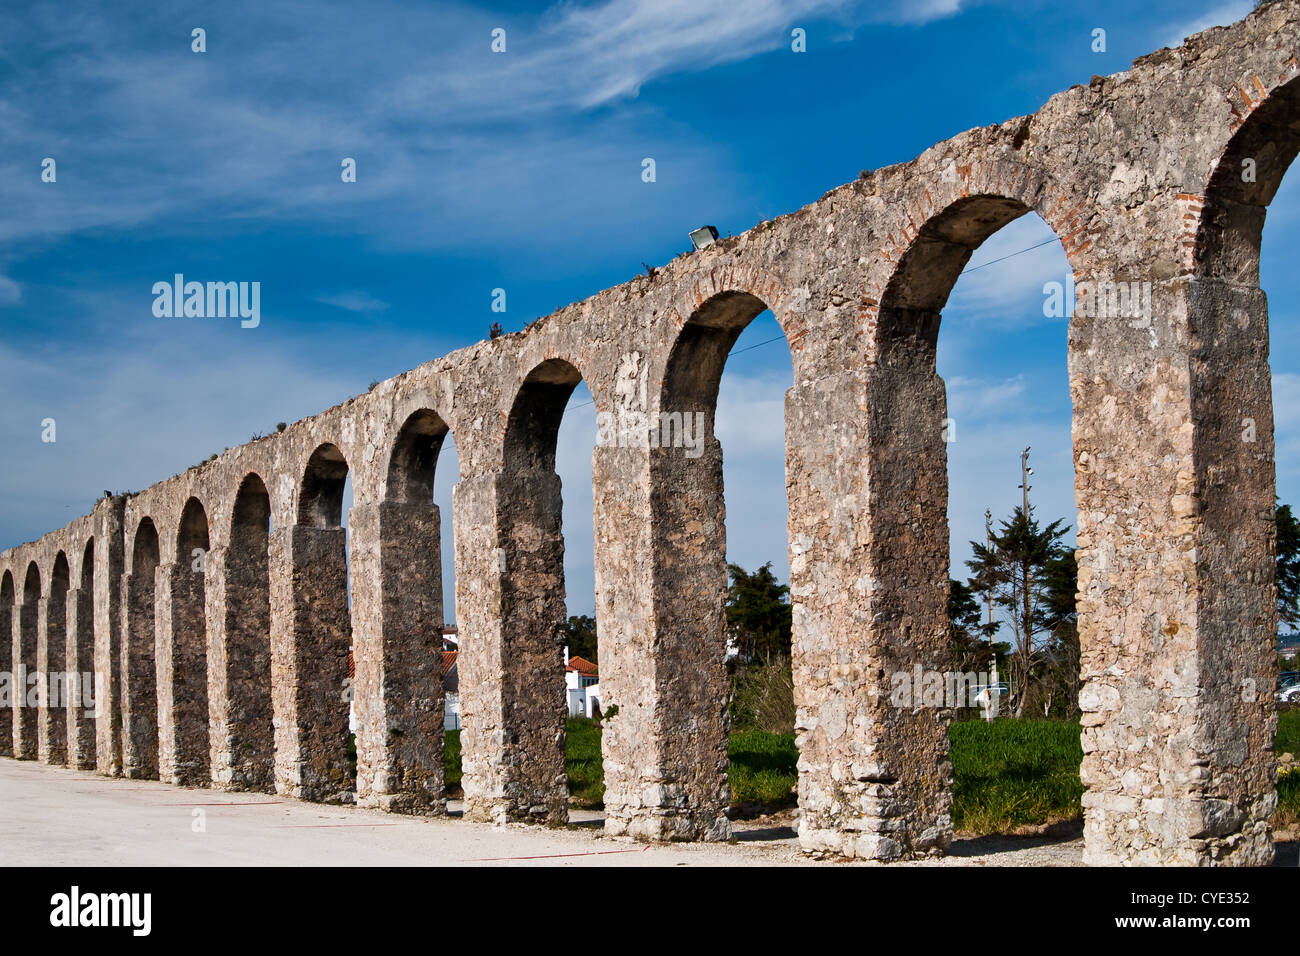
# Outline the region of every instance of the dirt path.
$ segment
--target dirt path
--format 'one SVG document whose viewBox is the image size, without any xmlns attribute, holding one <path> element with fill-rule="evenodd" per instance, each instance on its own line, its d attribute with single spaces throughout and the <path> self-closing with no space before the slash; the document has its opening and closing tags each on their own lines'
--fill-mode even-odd
<svg viewBox="0 0 1300 956">
<path fill-rule="evenodd" d="M 576 811 L 568 828 L 496 827 L 450 818 L 413 818 L 345 807 L 327 807 L 264 794 L 233 794 L 210 790 L 177 788 L 154 782 L 114 779 L 23 761 L 0 759 L 0 842 L 10 865 L 200 865 L 362 866 L 367 865 L 597 865 L 810 866 L 847 865 L 814 861 L 800 853 L 788 815 L 738 823 L 733 844 L 644 845 L 604 838 L 598 812 Z M 1081 864 L 1081 839 L 984 837 L 957 839 L 948 858 L 906 865 L 980 866 L 1072 866 Z M 1296 843 L 1281 847 L 1279 856 L 1295 865 Z"/>
</svg>

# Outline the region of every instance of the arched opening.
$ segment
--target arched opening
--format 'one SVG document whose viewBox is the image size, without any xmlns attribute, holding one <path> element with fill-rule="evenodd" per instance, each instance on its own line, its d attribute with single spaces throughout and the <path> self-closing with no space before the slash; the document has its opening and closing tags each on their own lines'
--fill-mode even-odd
<svg viewBox="0 0 1300 956">
<path fill-rule="evenodd" d="M 210 663 L 213 672 L 211 710 L 214 719 L 211 744 L 213 781 L 223 787 L 239 790 L 271 790 L 274 786 L 274 734 L 271 683 L 271 627 L 269 553 L 271 510 L 267 486 L 258 474 L 249 472 L 239 485 L 232 514 L 229 545 L 224 556 L 223 600 L 215 602 L 209 622 L 222 630 L 212 645 L 221 658 Z"/>
<path fill-rule="evenodd" d="M 596 590 L 594 464 L 598 430 L 595 403 L 585 382 L 579 382 L 571 393 L 560 422 L 556 440 L 555 469 L 562 486 L 561 522 L 564 544 L 564 594 L 566 618 L 561 638 L 567 716 L 566 727 L 566 786 L 571 810 L 591 811 L 603 808 L 605 792 L 602 752 L 602 722 L 605 710 L 602 700 Z"/>
<path fill-rule="evenodd" d="M 354 541 L 367 543 L 354 556 L 350 573 L 359 593 L 374 596 L 353 606 L 355 677 L 353 707 L 357 753 L 357 802 L 403 812 L 440 812 L 445 808 L 444 775 L 443 607 L 439 513 L 433 502 L 436 464 L 448 427 L 436 412 L 424 408 L 411 413 L 399 429 L 389 460 L 383 501 L 353 504 L 349 516 Z"/>
<path fill-rule="evenodd" d="M 782 395 L 792 382 L 788 345 L 754 354 L 760 346 L 786 341 L 763 299 L 744 291 L 727 291 L 706 300 L 684 324 L 670 354 L 657 403 L 658 419 L 650 422 L 651 507 L 659 644 L 658 698 L 669 705 L 656 718 L 657 762 L 667 780 L 663 801 L 677 820 L 675 827 L 690 838 L 721 839 L 730 829 L 725 815 L 788 810 L 793 780 L 795 705 L 791 653 L 791 610 L 782 576 L 788 573 L 787 506 L 784 477 L 785 434 Z M 750 508 L 764 502 L 762 520 L 747 521 L 734 547 L 726 516 L 753 512 L 727 508 L 727 481 Z M 730 357 L 744 352 L 751 374 L 739 368 L 723 378 Z M 724 464 L 722 437 L 730 439 L 735 465 Z M 783 768 L 768 765 L 780 753 L 789 763 Z M 723 389 L 730 380 L 743 388 Z"/>
<path fill-rule="evenodd" d="M 8 676 L 8 695 L 0 707 L 0 756 L 12 756 L 15 752 L 15 730 L 17 726 L 15 718 L 22 687 L 16 678 L 16 669 L 13 657 L 13 628 L 16 594 L 13 574 L 6 569 L 0 579 L 0 672 Z"/>
<path fill-rule="evenodd" d="M 348 479 L 349 469 L 345 458 L 336 445 L 326 443 L 317 448 L 310 457 L 304 474 L 299 500 L 299 514 L 298 519 L 300 526 L 321 529 L 337 529 L 343 526 L 344 489 Z"/>
<path fill-rule="evenodd" d="M 207 658 L 206 583 L 210 546 L 208 518 L 203 504 L 191 496 L 183 507 L 177 533 L 177 561 L 167 572 L 168 605 L 158 631 L 158 685 L 160 731 L 159 776 L 167 783 L 202 787 L 210 782 L 210 756 Z"/>
<path fill-rule="evenodd" d="M 51 576 L 51 584 L 47 601 L 45 638 L 38 652 L 38 666 L 41 672 L 42 699 L 39 711 L 40 725 L 38 737 L 39 758 L 44 763 L 65 764 L 67 760 L 66 683 L 68 672 L 66 665 L 67 645 L 66 613 L 67 597 L 70 586 L 70 570 L 66 554 L 61 550 L 56 556 Z"/>
<path fill-rule="evenodd" d="M 133 540 L 130 569 L 125 586 L 127 631 L 124 652 L 126 658 L 122 673 L 122 713 L 123 773 L 129 779 L 155 779 L 158 774 L 158 705 L 155 645 L 156 641 L 155 613 L 157 576 L 160 561 L 159 538 L 152 518 L 141 518 Z"/>
<path fill-rule="evenodd" d="M 68 764 L 77 769 L 93 769 L 96 765 L 95 695 L 100 692 L 96 685 L 94 653 L 94 578 L 95 540 L 92 536 L 87 542 L 82 555 L 78 585 L 71 595 L 67 605 L 68 662 L 66 679 L 67 707 L 66 711 Z"/>
<path fill-rule="evenodd" d="M 963 272 L 977 274 L 967 281 L 968 300 L 986 307 L 985 320 L 1009 318 L 1015 309 L 1043 311 L 1041 276 L 1029 279 L 1027 296 L 1017 303 L 1009 292 L 1023 247 L 991 250 L 984 263 L 970 265 L 973 253 L 991 237 L 1031 211 L 1024 201 L 994 194 L 960 198 L 925 222 L 891 277 L 881 298 L 876 345 L 879 370 L 868 399 L 875 428 L 870 440 L 872 536 L 873 577 L 884 585 L 872 596 L 881 679 L 871 717 L 871 741 L 879 759 L 851 790 L 854 800 L 871 805 L 878 857 L 944 851 L 952 837 L 954 766 L 961 754 L 952 749 L 953 717 L 979 716 L 981 702 L 992 697 L 1003 713 L 1024 711 L 1034 678 L 1070 639 L 1049 623 L 1042 591 L 1066 563 L 1062 612 L 1072 620 L 1076 580 L 1067 532 L 1073 523 L 1073 503 L 1059 524 L 1039 522 L 1026 488 L 1017 491 L 1021 451 L 1032 442 L 1020 437 L 1015 395 L 996 410 L 997 388 L 983 381 L 969 387 L 961 374 L 951 373 L 955 406 L 937 364 L 941 317 Z M 1019 670 L 1018 692 L 1009 703 L 995 676 L 985 619 L 969 591 L 987 583 L 993 589 L 983 596 L 1000 607 L 999 627 L 1011 632 Z M 992 532 L 1005 534 L 985 575 L 967 584 L 962 564 L 984 552 L 984 509 L 1001 511 Z M 982 456 L 983 469 L 1011 485 L 977 489 L 971 476 L 951 468 L 951 450 Z M 1063 284 L 1072 281 L 1053 231 L 1031 215 L 1032 246 L 1052 245 Z M 1068 778 L 1076 779 L 1079 756 L 1077 724 L 1064 729 Z M 950 468 L 960 505 L 952 523 L 962 528 L 961 545 L 949 540 Z M 1058 487 L 1074 479 L 1069 447 L 1053 461 Z M 987 324 L 969 337 L 976 352 L 987 356 L 992 338 Z M 1059 454 L 1069 412 L 1055 424 L 1052 442 Z M 1077 652 L 1060 664 L 1077 689 Z M 1021 227 L 1013 227 L 1003 242 L 1016 242 Z M 987 378 L 996 360 L 977 366 Z M 995 348 L 1014 351 L 1004 336 Z"/>
<path fill-rule="evenodd" d="M 570 362 L 553 358 L 535 367 L 521 384 L 512 404 L 504 434 L 503 467 L 495 492 L 496 573 L 500 584 L 499 605 L 494 601 L 480 639 L 471 620 L 460 658 L 462 710 L 474 720 L 467 720 L 462 738 L 466 817 L 473 819 L 509 819 L 560 824 L 567 820 L 566 729 L 566 685 L 563 652 L 566 617 L 561 482 L 555 468 L 558 430 L 565 408 L 582 376 Z M 471 677 L 501 673 L 501 681 L 478 686 Z M 504 736 L 507 745 L 504 756 L 494 739 Z M 492 615 L 499 615 L 499 624 L 490 631 Z"/>
<path fill-rule="evenodd" d="M 1206 763 L 1206 791 L 1231 804 L 1242 834 L 1231 860 L 1258 863 L 1273 857 L 1263 826 L 1276 799 L 1272 828 L 1294 827 L 1300 818 L 1300 782 L 1273 772 L 1280 752 L 1298 755 L 1294 741 L 1300 730 L 1300 605 L 1300 559 L 1295 509 L 1300 506 L 1300 378 L 1292 358 L 1300 341 L 1300 324 L 1293 304 L 1299 287 L 1294 264 L 1300 241 L 1300 177 L 1290 171 L 1300 150 L 1300 78 L 1276 88 L 1244 118 L 1210 176 L 1202 208 L 1188 204 L 1199 225 L 1191 264 L 1197 293 L 1189 307 L 1199 346 L 1194 358 L 1198 424 L 1205 431 L 1200 518 L 1206 527 L 1197 560 L 1213 570 L 1212 588 L 1197 611 L 1201 644 L 1198 742 L 1216 743 Z"/>
<path fill-rule="evenodd" d="M 283 614 L 272 618 L 273 658 L 276 675 L 284 674 L 288 680 L 276 679 L 272 688 L 276 725 L 276 790 L 310 801 L 352 803 L 355 799 L 355 768 L 349 723 L 352 689 L 349 667 L 350 646 L 348 534 L 343 525 L 345 500 L 349 498 L 349 468 L 343 453 L 331 442 L 315 448 L 304 467 L 299 491 L 297 523 L 284 534 L 275 531 L 276 548 L 288 550 L 281 560 L 288 580 L 272 578 L 273 592 L 282 587 L 290 601 Z"/>
<path fill-rule="evenodd" d="M 1067 337 L 1074 301 L 1089 294 L 1086 285 L 1076 291 L 1070 264 L 1052 228 L 1036 212 L 1028 212 L 991 234 L 964 268 L 942 306 L 942 328 L 937 337 L 936 369 L 945 386 L 944 448 L 947 462 L 950 591 L 947 604 L 948 662 L 943 668 L 945 700 L 954 718 L 948 730 L 953 778 L 953 824 L 956 831 L 981 835 L 1080 819 L 1080 647 L 1077 623 L 1076 513 Z"/>
<path fill-rule="evenodd" d="M 21 688 L 20 705 L 16 718 L 15 757 L 19 759 L 36 759 L 38 755 L 38 717 L 40 672 L 38 658 L 39 624 L 39 609 L 41 586 L 39 570 L 35 562 L 30 562 L 26 571 L 18 620 L 17 673 L 21 678 L 17 685 Z"/>
</svg>

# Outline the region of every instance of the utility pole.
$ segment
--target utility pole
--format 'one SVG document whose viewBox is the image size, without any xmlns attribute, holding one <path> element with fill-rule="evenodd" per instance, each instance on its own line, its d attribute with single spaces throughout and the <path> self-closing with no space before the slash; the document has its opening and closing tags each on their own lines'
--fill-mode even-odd
<svg viewBox="0 0 1300 956">
<path fill-rule="evenodd" d="M 993 600 L 993 589 L 990 581 L 986 596 L 989 630 L 988 639 L 990 643 L 992 652 L 992 661 L 987 693 L 988 699 L 985 711 L 986 720 L 990 721 L 995 718 L 997 713 L 1000 693 L 1000 689 L 997 665 L 996 650 L 992 642 L 994 621 Z M 986 547 L 992 556 L 993 550 L 991 527 L 991 510 L 986 509 Z"/>
<path fill-rule="evenodd" d="M 986 591 L 986 600 L 990 638 L 991 639 L 994 621 L 993 600 L 993 589 L 990 584 Z M 991 556 L 993 553 L 993 548 L 991 528 L 991 510 L 986 509 L 985 515 L 986 521 L 986 547 Z"/>
<path fill-rule="evenodd" d="M 1023 491 L 1023 508 L 1026 520 L 1027 522 L 1029 518 L 1029 492 L 1031 487 L 1028 482 L 1028 477 L 1033 474 L 1033 469 L 1028 466 L 1028 459 L 1030 450 L 1030 446 L 1026 446 L 1021 456 L 1022 476 L 1022 482 L 1021 487 Z"/>
<path fill-rule="evenodd" d="M 1032 631 L 1033 619 L 1032 593 L 1029 568 L 1026 557 L 1022 557 L 1022 567 L 1014 579 L 1021 592 L 1019 596 L 1023 607 L 1023 617 L 1019 628 L 1020 634 L 1020 672 L 1018 682 L 1020 686 L 1020 694 L 1017 700 L 1017 715 L 1021 712 L 1027 695 L 1029 679 L 1029 670 L 1033 647 Z M 1026 446 L 1021 455 L 1023 506 L 1023 513 L 1026 537 L 1030 531 L 1029 478 L 1034 472 L 1028 463 L 1030 446 Z"/>
</svg>

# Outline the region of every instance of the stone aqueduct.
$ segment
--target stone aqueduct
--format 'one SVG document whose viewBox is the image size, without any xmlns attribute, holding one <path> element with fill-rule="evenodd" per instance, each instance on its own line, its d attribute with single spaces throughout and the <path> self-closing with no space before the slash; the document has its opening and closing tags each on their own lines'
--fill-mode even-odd
<svg viewBox="0 0 1300 956">
<path fill-rule="evenodd" d="M 917 665 L 944 670 L 948 549 L 944 385 L 934 368 L 941 307 L 973 251 L 989 234 L 1032 209 L 1056 230 L 1081 290 L 1104 281 L 1152 283 L 1151 320 L 1075 312 L 1068 342 L 1078 518 L 1086 857 L 1089 863 L 1259 864 L 1271 861 L 1275 781 L 1274 462 L 1266 299 L 1258 286 L 1259 241 L 1266 208 L 1300 145 L 1300 3 L 1286 0 L 1055 96 L 1036 114 L 954 136 L 908 163 L 865 173 L 806 207 L 558 311 L 526 329 L 425 364 L 349 401 L 133 495 L 106 498 L 65 528 L 0 554 L 0 629 L 11 629 L 0 670 L 95 672 L 102 683 L 99 718 L 50 706 L 3 711 L 0 753 L 127 777 L 282 794 L 428 815 L 443 811 L 439 513 L 432 503 L 433 470 L 446 433 L 454 434 L 461 468 L 453 503 L 466 817 L 554 823 L 567 818 L 558 624 L 565 615 L 556 431 L 569 394 L 581 378 L 604 413 L 712 411 L 729 346 L 749 320 L 770 307 L 791 345 L 795 378 L 785 403 L 801 845 L 814 853 L 887 859 L 944 851 L 952 835 L 946 710 L 891 708 L 888 675 Z M 593 449 L 595 556 L 603 699 L 619 708 L 604 732 L 607 832 L 647 840 L 719 840 L 729 836 L 723 617 L 725 581 L 721 448 L 710 436 L 703 456 L 612 441 Z M 357 772 L 350 776 L 345 686 L 349 645 L 356 647 Z M 350 608 L 340 500 L 352 474 Z M 202 573 L 192 571 L 193 549 L 207 551 Z"/>
</svg>

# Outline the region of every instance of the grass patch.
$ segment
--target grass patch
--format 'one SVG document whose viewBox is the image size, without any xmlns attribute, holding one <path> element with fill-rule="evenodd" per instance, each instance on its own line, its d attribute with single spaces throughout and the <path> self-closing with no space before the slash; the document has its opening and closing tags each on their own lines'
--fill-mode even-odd
<svg viewBox="0 0 1300 956">
<path fill-rule="evenodd" d="M 445 732 L 444 751 L 445 786 L 450 796 L 454 792 L 458 797 L 462 782 L 461 730 L 449 730 Z"/>
<path fill-rule="evenodd" d="M 1000 719 L 990 723 L 977 719 L 954 723 L 949 730 L 954 778 L 953 822 L 956 829 L 977 834 L 1006 833 L 1021 828 L 1082 819 L 1080 799 L 1084 790 L 1077 773 L 1082 757 L 1078 722 Z M 773 811 L 794 806 L 798 756 L 793 734 L 774 734 L 761 731 L 734 731 L 728 746 L 733 804 Z M 567 726 L 566 766 L 571 805 L 596 810 L 603 806 L 604 786 L 598 724 L 584 718 L 569 718 Z M 1300 770 L 1279 778 L 1277 827 L 1300 825 Z M 1276 751 L 1300 754 L 1300 707 L 1280 712 Z M 447 731 L 444 750 L 447 788 L 452 795 L 461 788 L 461 732 Z"/>
<path fill-rule="evenodd" d="M 1278 753 L 1290 753 L 1296 755 L 1300 760 L 1300 706 L 1292 705 L 1279 705 L 1278 724 L 1275 747 Z"/>
<path fill-rule="evenodd" d="M 793 789 L 797 781 L 796 767 L 798 755 L 794 734 L 773 734 L 762 731 L 734 732 L 730 737 L 728 749 L 730 761 L 729 775 L 733 803 L 743 805 L 757 804 L 763 807 L 776 808 L 794 806 L 796 801 Z"/>
<path fill-rule="evenodd" d="M 566 770 L 571 804 L 585 809 L 598 809 L 603 807 L 604 787 L 601 747 L 601 729 L 595 722 L 585 718 L 569 718 L 567 724 L 566 759 Z"/>
<path fill-rule="evenodd" d="M 979 719 L 952 724 L 949 731 L 954 778 L 953 824 L 956 829 L 976 833 L 999 833 L 1022 827 L 1081 819 L 1081 797 L 1084 789 L 1078 777 L 1082 754 L 1079 723 L 1023 719 L 986 722 Z"/>
</svg>

